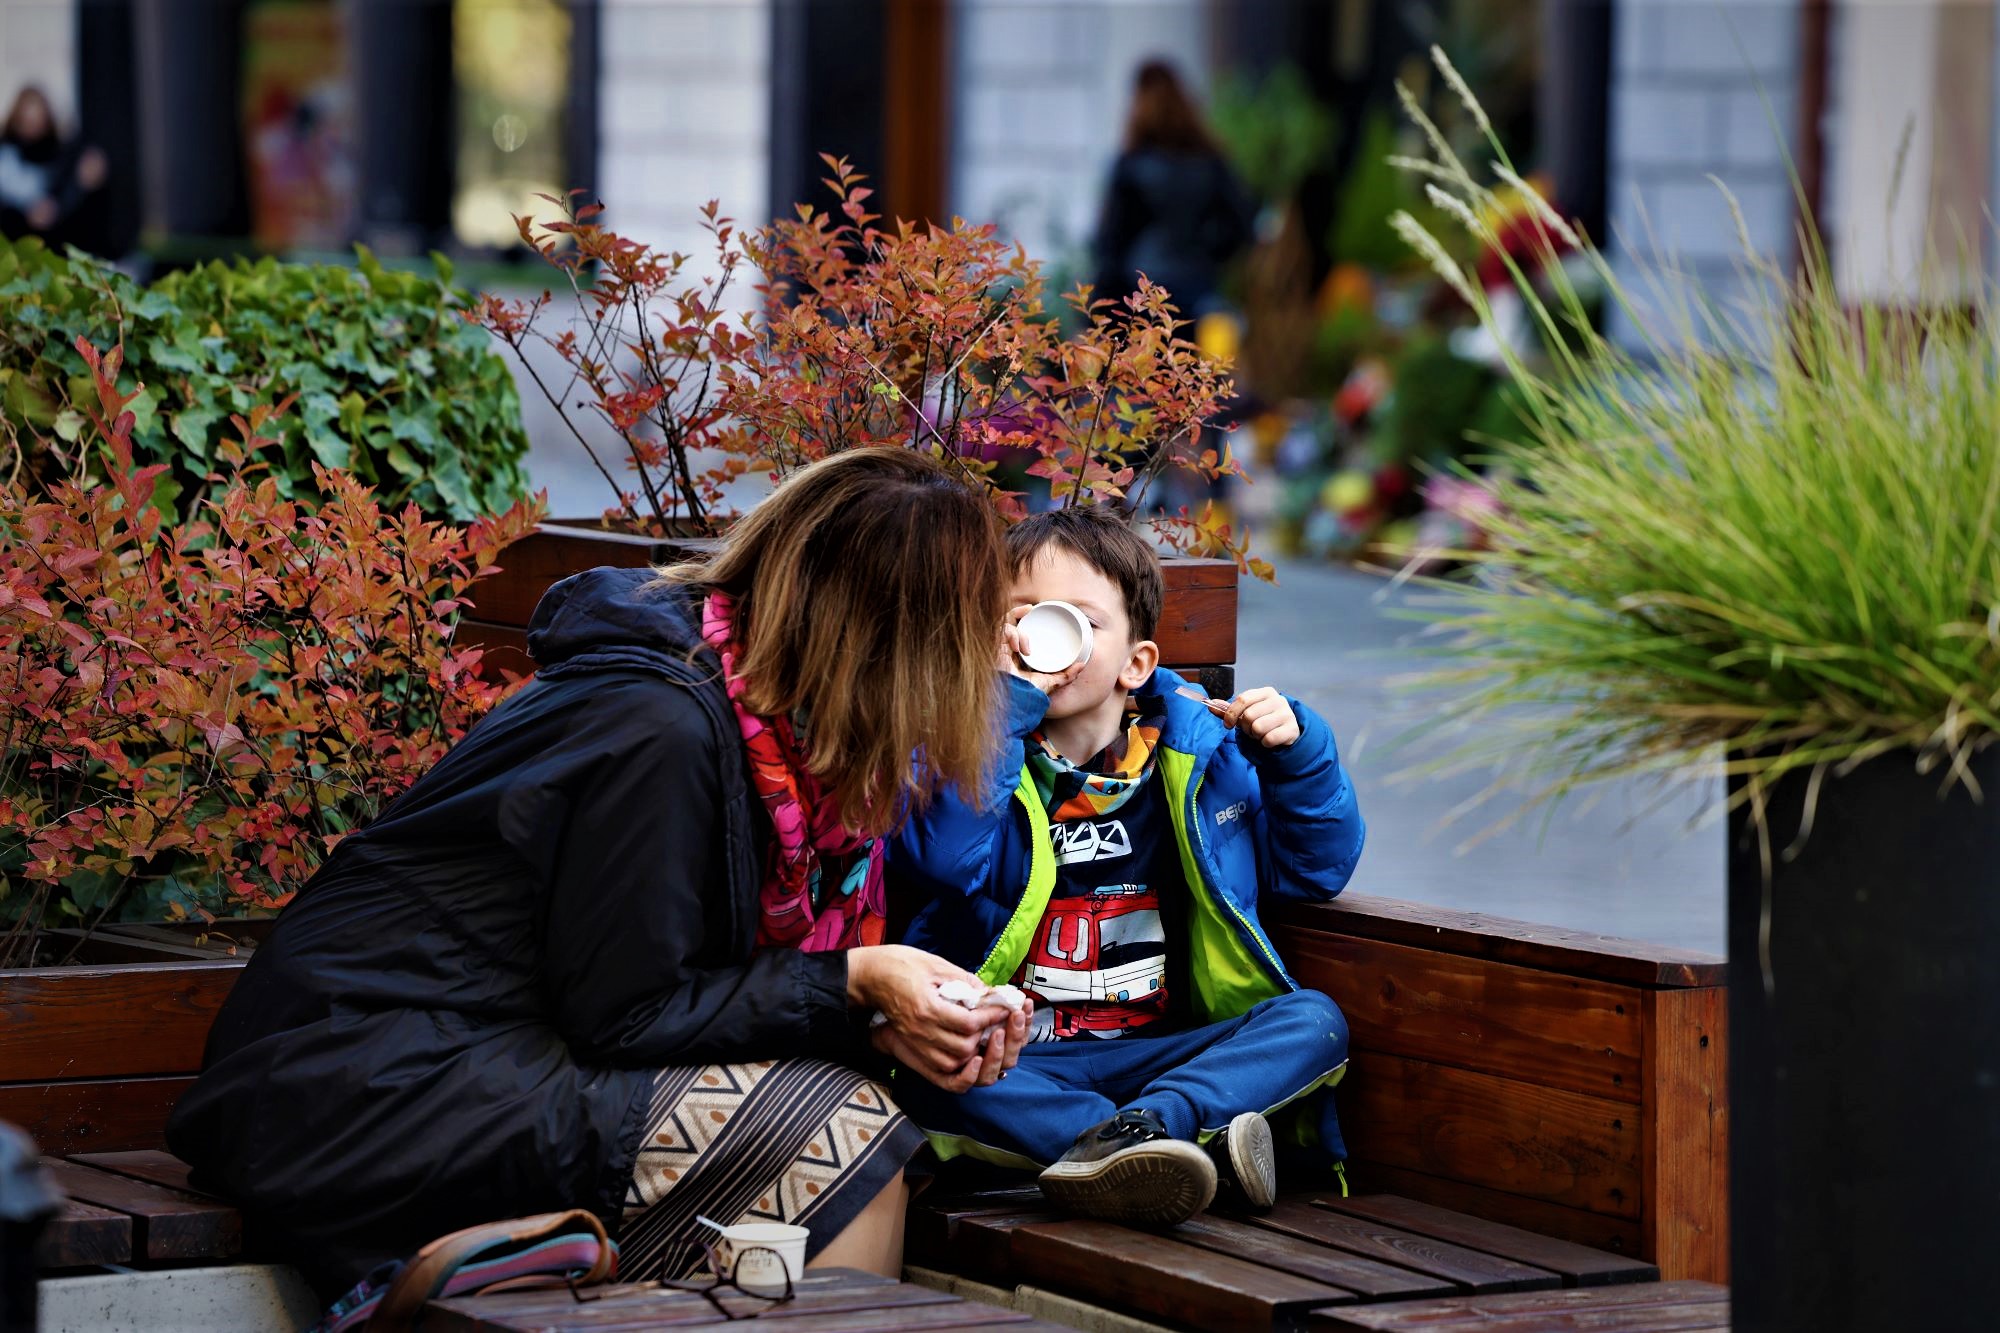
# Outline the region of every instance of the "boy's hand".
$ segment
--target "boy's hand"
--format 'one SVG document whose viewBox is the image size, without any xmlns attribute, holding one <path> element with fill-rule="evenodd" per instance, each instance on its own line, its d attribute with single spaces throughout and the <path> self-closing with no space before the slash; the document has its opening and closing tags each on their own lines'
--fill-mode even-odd
<svg viewBox="0 0 2000 1333">
<path fill-rule="evenodd" d="M 1027 681 L 1045 694 L 1051 694 L 1076 679 L 1087 664 L 1079 662 L 1059 673 L 1041 673 L 1025 668 L 1019 656 L 1027 647 L 1018 623 L 1033 607 L 1024 603 L 1010 610 L 1003 625 L 1000 649 L 1000 670 Z"/>
<path fill-rule="evenodd" d="M 1268 749 L 1276 750 L 1288 747 L 1300 738 L 1301 730 L 1297 717 L 1286 698 L 1272 687 L 1258 687 L 1238 695 L 1220 715 L 1225 723 L 1236 728 Z"/>
</svg>

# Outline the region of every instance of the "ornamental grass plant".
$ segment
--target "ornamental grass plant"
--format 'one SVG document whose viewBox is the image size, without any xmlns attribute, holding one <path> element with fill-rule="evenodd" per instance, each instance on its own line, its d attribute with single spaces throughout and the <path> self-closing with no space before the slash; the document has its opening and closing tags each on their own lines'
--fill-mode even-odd
<svg viewBox="0 0 2000 1333">
<path fill-rule="evenodd" d="M 1488 550 L 1459 552 L 1467 577 L 1441 583 L 1423 610 L 1450 661 L 1424 682 L 1452 692 L 1424 729 L 1456 740 L 1429 772 L 1498 769 L 1500 786 L 1529 792 L 1528 809 L 1603 779 L 1646 774 L 1711 781 L 1719 764 L 1730 779 L 1730 804 L 1760 816 L 1773 783 L 1791 774 L 1819 786 L 1872 759 L 1901 764 L 1978 792 L 1967 760 L 2000 731 L 2000 329 L 1992 287 L 1886 310 L 1844 302 L 1812 224 L 1801 227 L 1803 260 L 1789 272 L 1758 256 L 1743 228 L 1743 299 L 1724 305 L 1655 268 L 1644 302 L 1606 257 L 1521 181 L 1457 72 L 1432 53 L 1484 136 L 1475 170 L 1406 95 L 1429 152 L 1397 163 L 1424 178 L 1431 203 L 1491 250 L 1499 193 L 1525 194 L 1540 220 L 1542 245 L 1577 249 L 1580 273 L 1549 263 L 1535 282 L 1508 261 L 1541 346 L 1506 353 L 1523 411 L 1512 439 L 1492 442 L 1485 461 L 1498 505 Z M 1393 224 L 1497 335 L 1493 303 L 1438 236 L 1406 213 Z M 1593 280 L 1639 332 L 1635 346 L 1614 341 L 1589 320 L 1578 286 Z"/>
</svg>

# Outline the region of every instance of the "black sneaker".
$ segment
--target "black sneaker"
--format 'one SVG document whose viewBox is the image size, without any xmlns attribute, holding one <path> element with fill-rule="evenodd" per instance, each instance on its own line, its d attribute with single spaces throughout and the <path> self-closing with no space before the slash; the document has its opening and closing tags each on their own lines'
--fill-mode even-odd
<svg viewBox="0 0 2000 1333">
<path fill-rule="evenodd" d="M 1218 1174 L 1218 1194 L 1229 1202 L 1259 1211 L 1271 1209 L 1277 1201 L 1277 1179 L 1273 1138 L 1268 1121 L 1260 1114 L 1249 1112 L 1237 1116 L 1205 1146 Z"/>
<path fill-rule="evenodd" d="M 1058 1207 L 1089 1218 L 1161 1227 L 1177 1225 L 1210 1206 L 1218 1186 L 1215 1165 L 1199 1146 L 1170 1137 L 1156 1111 L 1128 1110 L 1078 1136 L 1073 1147 L 1039 1177 L 1044 1196 Z"/>
</svg>

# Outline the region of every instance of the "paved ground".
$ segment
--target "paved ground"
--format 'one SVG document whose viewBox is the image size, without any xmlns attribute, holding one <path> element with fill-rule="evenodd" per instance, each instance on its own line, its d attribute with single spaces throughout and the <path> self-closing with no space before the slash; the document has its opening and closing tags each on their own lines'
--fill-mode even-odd
<svg viewBox="0 0 2000 1333">
<path fill-rule="evenodd" d="M 1244 685 L 1273 684 L 1313 705 L 1333 722 L 1359 794 L 1370 837 L 1352 889 L 1720 952 L 1724 949 L 1724 835 L 1719 825 L 1688 826 L 1719 793 L 1683 793 L 1661 808 L 1651 788 L 1613 787 L 1591 804 L 1559 808 L 1552 823 L 1531 818 L 1460 855 L 1460 845 L 1489 824 L 1488 816 L 1476 813 L 1467 823 L 1441 828 L 1440 817 L 1487 786 L 1480 775 L 1424 785 L 1392 784 L 1388 776 L 1408 766 L 1409 756 L 1386 754 L 1386 744 L 1419 717 L 1417 703 L 1392 689 L 1389 681 L 1424 666 L 1407 646 L 1416 626 L 1390 617 L 1384 581 L 1342 568 L 1305 563 L 1282 566 L 1278 588 L 1246 580 L 1239 633 L 1239 681 Z"/>
</svg>

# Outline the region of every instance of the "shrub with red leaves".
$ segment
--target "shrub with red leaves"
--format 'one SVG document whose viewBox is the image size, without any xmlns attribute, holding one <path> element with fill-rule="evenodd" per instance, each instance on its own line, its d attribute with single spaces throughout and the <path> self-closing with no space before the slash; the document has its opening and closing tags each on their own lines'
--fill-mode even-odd
<svg viewBox="0 0 2000 1333">
<path fill-rule="evenodd" d="M 866 209 L 872 191 L 844 160 L 827 157 L 835 206 L 826 212 L 804 204 L 769 226 L 744 232 L 708 204 L 702 214 L 717 256 L 707 276 L 693 277 L 686 254 L 661 252 L 603 226 L 600 206 L 553 200 L 563 215 L 545 223 L 517 217 L 521 237 L 564 277 L 564 299 L 483 297 L 467 314 L 508 346 L 608 482 L 616 501 L 604 517 L 612 525 L 646 532 L 714 532 L 727 517 L 731 483 L 751 472 L 782 475 L 842 449 L 885 443 L 933 453 L 989 489 L 1004 516 L 1019 517 L 1022 497 L 996 479 L 1000 459 L 1025 456 L 1056 504 L 1131 501 L 1165 467 L 1183 467 L 1211 480 L 1238 469 L 1201 439 L 1232 389 L 1226 368 L 1190 342 L 1165 290 L 1146 282 L 1124 302 L 1094 300 L 1086 287 L 1063 296 L 1077 328 L 1067 338 L 1038 264 L 990 226 L 955 220 L 949 227 L 883 220 Z M 1164 542 L 1189 554 L 1221 556 L 1268 577 L 1268 565 L 1248 559 L 1245 541 L 1211 512 L 1155 520 Z M 736 311 L 729 289 L 753 273 L 757 308 Z"/>
<path fill-rule="evenodd" d="M 540 513 L 531 503 L 465 529 L 424 520 L 413 506 L 386 515 L 353 477 L 320 469 L 316 505 L 283 498 L 258 457 L 274 441 L 262 433 L 286 406 L 260 406 L 233 420 L 240 439 L 225 447 L 219 498 L 187 522 L 168 527 L 150 503 L 161 467 L 133 465 L 131 396 L 117 390 L 120 349 L 101 355 L 80 337 L 76 346 L 92 370 L 96 402 L 81 404 L 95 432 L 103 477 L 75 476 L 40 498 L 13 484 L 0 491 L 0 917 L 11 923 L 0 943 L 0 967 L 34 960 L 39 930 L 49 922 L 168 918 L 283 906 L 344 835 L 367 822 L 431 764 L 503 693 L 477 676 L 478 651 L 453 647 L 452 626 L 473 585 L 505 543 L 529 531 Z"/>
</svg>

